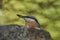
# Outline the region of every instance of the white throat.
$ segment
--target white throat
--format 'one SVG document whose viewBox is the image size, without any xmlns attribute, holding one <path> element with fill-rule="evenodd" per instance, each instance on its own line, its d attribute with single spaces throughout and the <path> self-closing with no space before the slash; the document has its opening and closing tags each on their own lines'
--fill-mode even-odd
<svg viewBox="0 0 60 40">
<path fill-rule="evenodd" d="M 36 21 L 30 18 L 25 18 L 26 21 Z"/>
</svg>

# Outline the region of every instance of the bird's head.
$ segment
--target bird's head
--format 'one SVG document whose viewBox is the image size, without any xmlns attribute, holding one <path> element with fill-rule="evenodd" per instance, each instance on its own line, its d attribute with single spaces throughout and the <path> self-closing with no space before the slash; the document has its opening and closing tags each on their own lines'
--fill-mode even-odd
<svg viewBox="0 0 60 40">
<path fill-rule="evenodd" d="M 17 14 L 17 16 L 23 18 L 25 21 L 26 25 L 30 27 L 30 28 L 39 27 L 40 27 L 40 25 L 36 18 L 32 16 L 24 16 Z"/>
</svg>

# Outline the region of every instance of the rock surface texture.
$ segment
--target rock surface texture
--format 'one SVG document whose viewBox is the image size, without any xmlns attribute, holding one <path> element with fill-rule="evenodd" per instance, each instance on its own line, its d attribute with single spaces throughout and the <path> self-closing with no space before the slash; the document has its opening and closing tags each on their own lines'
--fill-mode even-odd
<svg viewBox="0 0 60 40">
<path fill-rule="evenodd" d="M 12 25 L 8 25 L 0 26 L 0 40 L 51 40 L 51 38 L 49 32 L 48 32 L 44 30 L 39 30 L 31 28 L 28 29 L 28 28 L 14 24 L 10 24 Z"/>
</svg>

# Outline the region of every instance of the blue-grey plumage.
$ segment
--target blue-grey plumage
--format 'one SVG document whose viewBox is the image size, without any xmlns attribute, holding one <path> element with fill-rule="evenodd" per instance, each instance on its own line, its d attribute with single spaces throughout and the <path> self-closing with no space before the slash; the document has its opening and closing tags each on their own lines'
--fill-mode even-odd
<svg viewBox="0 0 60 40">
<path fill-rule="evenodd" d="M 26 23 L 25 26 L 17 25 L 16 24 L 4 25 L 4 26 L 0 26 L 0 40 L 52 40 L 52 38 L 51 38 L 50 33 L 48 31 L 44 30 L 42 27 L 40 27 L 40 25 L 35 17 L 32 17 L 32 16 L 21 16 L 21 15 L 16 15 L 23 18 L 25 20 Z M 38 24 L 39 24 L 39 25 Z M 39 26 L 39 27 L 38 26 Z"/>
</svg>

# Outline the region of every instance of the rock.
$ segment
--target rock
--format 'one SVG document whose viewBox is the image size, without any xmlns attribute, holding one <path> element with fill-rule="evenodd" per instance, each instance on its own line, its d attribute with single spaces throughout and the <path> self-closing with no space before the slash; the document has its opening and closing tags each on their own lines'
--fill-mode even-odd
<svg viewBox="0 0 60 40">
<path fill-rule="evenodd" d="M 0 40 L 18 40 L 18 37 L 16 36 L 19 36 L 20 28 L 19 29 L 20 26 L 19 25 L 11 24 L 12 25 L 8 25 L 0 26 Z"/>
<path fill-rule="evenodd" d="M 0 40 L 51 40 L 51 37 L 48 31 L 42 30 L 44 29 L 39 30 L 34 28 L 26 28 L 26 26 L 22 26 L 14 24 L 12 24 L 8 25 L 0 26 Z"/>
</svg>

